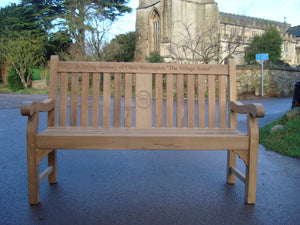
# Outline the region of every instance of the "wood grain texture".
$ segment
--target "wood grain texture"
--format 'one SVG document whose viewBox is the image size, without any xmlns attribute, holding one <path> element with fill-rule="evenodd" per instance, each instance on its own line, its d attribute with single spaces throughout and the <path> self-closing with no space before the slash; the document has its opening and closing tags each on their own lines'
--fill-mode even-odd
<svg viewBox="0 0 300 225">
<path fill-rule="evenodd" d="M 24 116 L 31 116 L 35 114 L 35 113 L 42 112 L 48 112 L 54 109 L 55 107 L 55 100 L 53 99 L 47 99 L 41 102 L 26 101 L 22 104 L 21 109 L 21 114 Z"/>
<path fill-rule="evenodd" d="M 187 150 L 213 149 L 217 150 L 228 149 L 233 149 L 246 150 L 249 146 L 249 140 L 247 136 L 237 130 L 213 128 L 214 129 L 205 128 L 201 129 L 189 128 L 120 128 L 117 129 L 113 128 L 99 128 L 95 129 L 89 128 L 77 128 L 79 129 L 65 127 L 64 129 L 58 128 L 49 128 L 37 136 L 37 146 L 40 148 L 49 147 L 63 149 L 127 149 L 172 150 L 176 149 Z"/>
<path fill-rule="evenodd" d="M 141 128 L 152 127 L 152 74 L 136 74 L 136 90 L 135 117 L 135 126 Z"/>
<path fill-rule="evenodd" d="M 81 107 L 80 118 L 80 126 L 88 126 L 89 106 L 89 74 L 87 73 L 83 73 L 82 75 L 81 92 L 81 104 L 80 109 Z"/>
<path fill-rule="evenodd" d="M 254 204 L 256 200 L 257 166 L 258 148 L 258 130 L 257 117 L 264 117 L 264 109 L 262 105 L 256 104 L 243 105 L 236 101 L 236 76 L 235 63 L 230 61 L 229 65 L 197 65 L 126 63 L 78 62 L 60 62 L 58 57 L 51 57 L 49 97 L 54 97 L 42 103 L 32 102 L 25 102 L 21 109 L 21 114 L 29 117 L 27 131 L 27 151 L 29 202 L 36 205 L 40 200 L 39 189 L 40 182 L 49 176 L 49 183 L 56 183 L 57 178 L 56 163 L 56 149 L 90 149 L 177 150 L 228 150 L 227 173 L 227 183 L 234 183 L 237 176 L 245 183 L 245 201 L 249 204 Z M 237 113 L 247 113 L 247 121 L 248 135 L 237 130 Z M 39 112 L 48 111 L 48 128 L 38 134 Z M 162 127 L 163 123 L 163 80 L 166 76 L 166 128 Z M 92 73 L 92 93 L 91 126 L 88 126 L 89 120 L 89 77 Z M 237 153 L 246 165 L 246 176 L 236 169 L 236 157 Z M 82 77 L 81 110 L 80 126 L 78 126 L 78 97 L 80 76 Z M 48 155 L 48 168 L 39 176 L 39 162 Z M 100 88 L 102 73 L 103 80 L 102 128 L 100 125 Z M 55 108 L 57 91 L 59 95 L 59 125 L 55 126 L 56 117 Z M 122 111 L 122 97 L 123 73 L 125 82 L 124 109 Z M 230 125 L 227 129 L 226 107 L 229 107 Z M 206 93 L 208 102 L 208 121 L 206 121 Z M 67 123 L 68 107 L 70 107 L 70 127 Z M 176 113 L 174 111 L 174 94 L 176 90 Z M 124 127 L 121 127 L 121 119 L 124 110 Z M 132 118 L 134 114 L 136 128 L 132 126 Z M 113 108 L 111 108 L 111 90 L 113 94 Z M 198 118 L 198 128 L 195 127 L 195 117 Z M 198 109 L 195 111 L 195 101 L 198 100 Z M 155 93 L 151 90 L 155 79 Z M 176 126 L 174 128 L 174 114 L 176 114 Z M 135 96 L 133 99 L 132 92 L 135 85 Z M 69 85 L 72 93 L 68 97 Z M 198 97 L 195 99 L 195 85 Z M 185 127 L 185 117 L 187 117 L 187 127 Z M 218 119 L 215 113 L 219 108 Z M 135 113 L 131 108 L 135 104 Z M 219 118 L 219 126 L 215 123 Z M 72 101 L 68 106 L 69 97 Z M 185 106 L 185 97 L 187 97 L 187 103 Z M 156 98 L 151 99 L 154 93 Z M 152 122 L 157 127 L 152 127 Z M 155 102 L 155 108 L 151 105 Z M 114 77 L 112 86 L 112 75 Z M 205 127 L 208 122 L 208 128 Z M 82 73 L 79 77 L 78 73 Z"/>
<path fill-rule="evenodd" d="M 245 193 L 245 202 L 248 204 L 254 204 L 256 201 L 257 176 L 258 156 L 259 131 L 258 127 L 257 118 L 255 118 L 248 114 L 247 117 L 247 124 L 249 139 L 250 140 L 249 147 L 249 157 L 248 166 L 246 166 L 246 174 Z"/>
<path fill-rule="evenodd" d="M 206 90 L 205 79 L 207 77 L 199 75 L 198 74 L 197 85 L 198 105 L 198 127 L 200 127 L 202 128 L 206 126 L 206 112 L 205 95 Z"/>
<path fill-rule="evenodd" d="M 132 74 L 125 74 L 125 84 L 124 109 L 124 127 L 131 127 L 132 125 L 132 89 Z"/>
<path fill-rule="evenodd" d="M 60 87 L 59 104 L 59 126 L 66 126 L 67 124 L 67 103 L 68 85 L 68 73 L 64 73 L 60 74 Z"/>
<path fill-rule="evenodd" d="M 100 90 L 101 74 L 99 73 L 93 73 L 92 82 L 92 101 L 91 124 L 93 127 L 97 127 L 99 126 L 100 114 Z"/>
<path fill-rule="evenodd" d="M 114 77 L 114 87 L 113 104 L 113 127 L 120 127 L 121 125 L 121 104 L 122 86 L 122 75 L 120 74 L 115 74 Z"/>
<path fill-rule="evenodd" d="M 78 100 L 79 82 L 79 75 L 78 73 L 74 73 L 71 78 L 71 91 L 70 108 L 70 126 L 77 126 L 78 120 Z"/>
<path fill-rule="evenodd" d="M 162 127 L 163 125 L 163 78 L 162 74 L 156 74 L 155 79 L 155 127 Z"/>
<path fill-rule="evenodd" d="M 232 112 L 234 112 L 244 114 L 249 114 L 253 117 L 258 118 L 263 118 L 265 115 L 265 110 L 263 105 L 259 103 L 248 104 L 244 104 L 238 101 L 233 101 L 231 102 L 230 103 L 230 108 Z"/>
<path fill-rule="evenodd" d="M 208 76 L 208 126 L 209 128 L 213 128 L 216 127 L 216 88 L 215 81 L 216 77 L 215 75 L 212 75 Z"/>
<path fill-rule="evenodd" d="M 50 70 L 49 89 L 49 95 L 48 95 L 50 99 L 54 99 L 56 104 L 57 91 L 58 81 L 58 67 L 59 57 L 57 56 L 51 56 L 50 63 Z M 55 109 L 48 113 L 48 126 L 55 126 L 57 122 L 56 123 L 56 118 L 57 110 Z"/>
<path fill-rule="evenodd" d="M 196 65 L 188 64 L 182 64 L 158 63 L 154 64 L 144 63 L 135 63 L 97 62 L 68 62 L 58 61 L 58 72 L 81 72 L 79 73 L 87 72 L 92 73 L 96 72 L 105 73 L 125 73 L 146 74 L 146 73 L 150 74 L 154 73 L 159 74 L 185 74 L 189 75 L 200 74 L 228 74 L 228 66 L 224 65 L 213 65 L 200 64 Z"/>
<path fill-rule="evenodd" d="M 176 127 L 179 128 L 183 128 L 184 126 L 184 75 L 180 75 L 182 74 L 176 76 L 176 89 L 177 93 L 176 100 Z"/>
<path fill-rule="evenodd" d="M 227 126 L 226 113 L 226 100 L 227 102 L 226 93 L 226 77 L 224 76 L 219 76 L 218 78 L 219 84 L 218 84 L 219 102 L 219 106 L 218 104 L 219 110 L 219 126 L 220 128 L 224 128 Z"/>
<path fill-rule="evenodd" d="M 111 75 L 107 73 L 105 73 L 103 77 L 103 104 L 102 121 L 102 126 L 105 127 L 110 127 L 110 107 L 111 89 Z"/>
<path fill-rule="evenodd" d="M 230 60 L 229 63 L 228 68 L 229 66 L 229 101 L 236 101 L 236 67 L 235 62 L 234 60 Z M 237 113 L 233 111 L 231 111 L 230 106 L 229 104 L 229 119 L 230 127 L 233 128 L 237 128 Z"/>
<path fill-rule="evenodd" d="M 174 75 L 167 75 L 166 78 L 166 127 L 173 127 L 174 125 L 174 95 L 173 97 L 174 91 Z"/>
<path fill-rule="evenodd" d="M 195 76 L 190 75 L 187 79 L 187 116 L 187 127 L 191 128 L 194 127 L 195 127 Z"/>
</svg>

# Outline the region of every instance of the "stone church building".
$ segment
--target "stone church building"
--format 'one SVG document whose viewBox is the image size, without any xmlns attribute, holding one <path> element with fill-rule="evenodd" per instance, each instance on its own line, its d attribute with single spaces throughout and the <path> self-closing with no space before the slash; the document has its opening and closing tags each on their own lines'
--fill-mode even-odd
<svg viewBox="0 0 300 225">
<path fill-rule="evenodd" d="M 238 64 L 244 64 L 244 49 L 250 42 L 254 36 L 263 34 L 269 26 L 274 26 L 279 30 L 283 38 L 282 53 L 282 60 L 292 65 L 300 65 L 300 26 L 292 27 L 289 23 L 266 20 L 262 19 L 219 12 L 217 4 L 212 0 L 140 0 L 138 8 L 136 12 L 136 42 L 135 61 L 142 62 L 153 52 L 159 52 L 166 62 L 171 61 L 179 61 L 184 58 L 190 60 L 197 60 L 196 63 L 204 63 L 209 59 L 210 63 L 217 62 L 221 63 L 229 56 L 235 58 Z"/>
</svg>

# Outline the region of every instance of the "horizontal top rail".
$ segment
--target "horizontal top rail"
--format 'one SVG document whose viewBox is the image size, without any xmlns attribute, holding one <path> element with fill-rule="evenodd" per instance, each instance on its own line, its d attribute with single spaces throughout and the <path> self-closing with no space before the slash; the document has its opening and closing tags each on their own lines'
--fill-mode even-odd
<svg viewBox="0 0 300 225">
<path fill-rule="evenodd" d="M 88 72 L 93 73 L 97 72 L 100 73 L 130 73 L 145 74 L 149 73 L 164 74 L 200 74 L 208 75 L 212 74 L 225 75 L 229 75 L 229 70 L 228 65 L 221 65 L 187 64 L 176 64 L 160 63 L 156 64 L 142 63 L 135 63 L 97 62 L 69 62 L 59 61 L 58 64 L 57 72 L 60 72 L 73 73 L 71 72 L 80 73 Z"/>
</svg>

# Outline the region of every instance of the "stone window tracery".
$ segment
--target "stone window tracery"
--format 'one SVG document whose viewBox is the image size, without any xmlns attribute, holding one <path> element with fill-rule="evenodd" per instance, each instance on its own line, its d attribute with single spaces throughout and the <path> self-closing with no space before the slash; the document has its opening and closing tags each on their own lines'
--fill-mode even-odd
<svg viewBox="0 0 300 225">
<path fill-rule="evenodd" d="M 150 39 L 151 37 L 151 51 L 159 51 L 160 49 L 160 18 L 158 12 L 155 10 L 154 10 L 151 16 L 150 22 L 151 28 L 150 27 L 151 34 Z"/>
</svg>

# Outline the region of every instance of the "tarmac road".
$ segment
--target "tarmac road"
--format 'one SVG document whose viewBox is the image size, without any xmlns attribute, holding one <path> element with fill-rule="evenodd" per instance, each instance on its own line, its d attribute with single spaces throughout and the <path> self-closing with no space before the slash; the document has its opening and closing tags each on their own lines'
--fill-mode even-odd
<svg viewBox="0 0 300 225">
<path fill-rule="evenodd" d="M 41 204 L 32 207 L 28 203 L 27 191 L 26 132 L 27 118 L 20 115 L 19 107 L 23 101 L 32 99 L 39 100 L 46 99 L 47 95 L 13 95 L 0 93 L 0 224 L 240 224 L 300 224 L 300 160 L 283 156 L 267 150 L 262 146 L 259 147 L 257 201 L 256 205 L 245 205 L 244 200 L 244 184 L 237 180 L 235 185 L 226 185 L 226 151 L 133 151 L 117 150 L 113 151 L 59 150 L 58 155 L 58 184 L 49 186 L 46 180 L 41 185 Z M 266 109 L 266 117 L 259 120 L 259 127 L 275 120 L 291 108 L 292 98 L 254 100 L 262 103 Z M 245 129 L 245 117 L 239 117 L 239 128 Z M 41 116 L 41 128 L 46 127 L 46 116 L 43 112 Z M 46 167 L 46 162 L 41 162 L 41 170 Z M 242 170 L 243 166 L 239 159 L 238 167 Z"/>
</svg>

